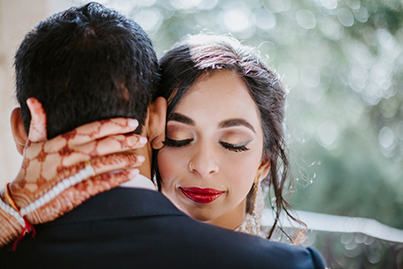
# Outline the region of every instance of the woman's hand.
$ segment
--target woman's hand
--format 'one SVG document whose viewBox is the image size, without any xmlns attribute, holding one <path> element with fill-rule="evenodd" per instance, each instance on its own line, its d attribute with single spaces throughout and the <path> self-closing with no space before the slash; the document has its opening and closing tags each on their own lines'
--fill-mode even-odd
<svg viewBox="0 0 403 269">
<path fill-rule="evenodd" d="M 72 131 L 47 141 L 46 128 L 46 114 L 40 102 L 33 98 L 29 98 L 27 104 L 31 113 L 31 124 L 27 142 L 24 151 L 22 167 L 17 177 L 9 186 L 11 196 L 20 210 L 41 197 L 60 182 L 65 179 L 76 174 L 90 164 L 94 172 L 93 176 L 73 186 L 67 188 L 52 200 L 25 216 L 33 224 L 48 222 L 69 211 L 73 208 L 97 193 L 105 191 L 133 178 L 139 173 L 135 167 L 140 166 L 144 160 L 143 156 L 136 155 L 128 151 L 143 147 L 148 139 L 134 134 L 126 134 L 134 131 L 138 127 L 138 122 L 132 119 L 118 118 L 100 121 L 84 125 Z M 4 192 L 1 199 L 5 201 Z"/>
</svg>

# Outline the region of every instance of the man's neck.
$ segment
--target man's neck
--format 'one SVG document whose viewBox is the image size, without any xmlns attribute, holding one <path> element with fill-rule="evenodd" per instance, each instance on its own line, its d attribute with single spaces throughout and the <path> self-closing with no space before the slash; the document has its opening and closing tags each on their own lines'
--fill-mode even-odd
<svg viewBox="0 0 403 269">
<path fill-rule="evenodd" d="M 133 151 L 133 154 L 145 156 L 145 159 L 143 163 L 140 167 L 138 167 L 140 173 L 138 176 L 131 180 L 120 185 L 120 187 L 131 188 L 140 188 L 152 190 L 157 190 L 154 184 L 151 179 L 151 171 L 152 153 L 152 149 L 150 143 L 146 143 L 144 147 Z"/>
<path fill-rule="evenodd" d="M 140 174 L 146 177 L 151 180 L 151 173 L 152 153 L 152 149 L 150 143 L 147 143 L 143 148 L 137 149 L 134 152 L 135 154 L 144 156 L 146 158 L 145 159 L 142 165 L 139 167 L 138 168 L 140 172 Z"/>
</svg>

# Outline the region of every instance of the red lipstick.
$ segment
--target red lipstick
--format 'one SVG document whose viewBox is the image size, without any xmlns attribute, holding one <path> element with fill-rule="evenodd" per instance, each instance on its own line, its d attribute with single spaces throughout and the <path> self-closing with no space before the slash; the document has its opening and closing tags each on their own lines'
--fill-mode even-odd
<svg viewBox="0 0 403 269">
<path fill-rule="evenodd" d="M 212 202 L 220 197 L 224 192 L 219 190 L 207 188 L 201 188 L 193 187 L 187 188 L 181 187 L 180 189 L 185 196 L 191 200 L 195 202 L 202 203 L 208 203 Z"/>
</svg>

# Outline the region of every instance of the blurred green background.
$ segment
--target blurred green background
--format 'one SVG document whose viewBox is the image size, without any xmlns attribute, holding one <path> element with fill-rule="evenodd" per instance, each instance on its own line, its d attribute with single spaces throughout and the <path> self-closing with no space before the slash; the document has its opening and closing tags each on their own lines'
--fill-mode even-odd
<svg viewBox="0 0 403 269">
<path fill-rule="evenodd" d="M 131 17 L 145 29 L 152 39 L 159 57 L 175 43 L 186 35 L 200 33 L 229 34 L 246 44 L 257 48 L 268 63 L 276 69 L 290 88 L 288 97 L 286 126 L 294 174 L 297 184 L 290 201 L 295 209 L 345 216 L 372 218 L 391 226 L 403 229 L 403 37 L 403 2 L 396 0 L 246 0 L 242 1 L 226 0 L 191 0 L 143 1 L 110 0 L 100 2 Z"/>
</svg>

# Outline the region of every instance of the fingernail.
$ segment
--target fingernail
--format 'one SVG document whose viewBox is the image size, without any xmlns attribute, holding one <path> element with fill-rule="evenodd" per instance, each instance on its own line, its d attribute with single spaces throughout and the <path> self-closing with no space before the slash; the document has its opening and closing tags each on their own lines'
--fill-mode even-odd
<svg viewBox="0 0 403 269">
<path fill-rule="evenodd" d="M 138 122 L 136 119 L 129 119 L 128 122 L 129 126 L 133 127 L 137 127 L 139 123 Z"/>
<path fill-rule="evenodd" d="M 139 162 L 144 162 L 145 161 L 145 157 L 141 155 L 139 155 L 138 154 L 137 159 Z"/>
<path fill-rule="evenodd" d="M 146 137 L 142 137 L 142 135 L 139 140 L 140 142 L 141 143 L 143 144 L 147 143 L 148 139 Z"/>
<path fill-rule="evenodd" d="M 138 175 L 139 173 L 139 169 L 134 169 L 130 170 L 130 175 L 133 176 L 133 177 Z"/>
</svg>

